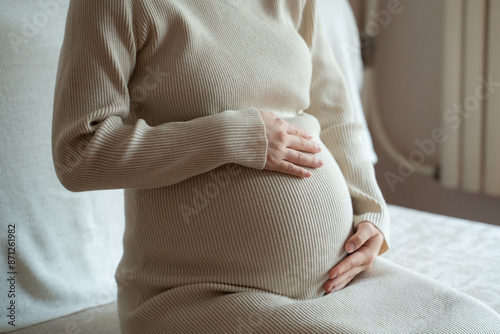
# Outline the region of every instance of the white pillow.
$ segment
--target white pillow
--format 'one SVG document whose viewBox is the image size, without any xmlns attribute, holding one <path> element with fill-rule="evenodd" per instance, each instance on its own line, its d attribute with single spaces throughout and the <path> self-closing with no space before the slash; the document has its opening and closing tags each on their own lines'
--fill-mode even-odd
<svg viewBox="0 0 500 334">
<path fill-rule="evenodd" d="M 350 100 L 354 110 L 354 115 L 356 120 L 364 124 L 366 128 L 363 139 L 367 148 L 373 163 L 377 163 L 377 156 L 374 150 L 372 140 L 367 126 L 360 95 L 363 81 L 363 65 L 361 56 L 359 34 L 355 18 L 348 0 L 317 0 L 317 7 L 323 29 L 346 81 Z"/>
<path fill-rule="evenodd" d="M 60 47 L 62 43 L 68 0 L 16 0 L 3 2 L 0 14 L 0 95 L 1 106 L 0 141 L 0 213 L 1 229 L 0 248 L 2 252 L 2 279 L 0 285 L 0 299 L 2 303 L 2 320 L 0 324 L 0 332 L 10 331 L 116 300 L 115 270 L 122 253 L 122 239 L 124 224 L 123 191 L 73 193 L 62 187 L 55 174 L 51 155 L 51 130 L 54 87 Z M 9 297 L 10 284 L 5 278 L 7 271 L 8 227 L 15 223 L 15 297 Z M 7 323 L 11 320 L 5 316 L 6 308 L 11 301 L 15 302 L 15 328 Z"/>
</svg>

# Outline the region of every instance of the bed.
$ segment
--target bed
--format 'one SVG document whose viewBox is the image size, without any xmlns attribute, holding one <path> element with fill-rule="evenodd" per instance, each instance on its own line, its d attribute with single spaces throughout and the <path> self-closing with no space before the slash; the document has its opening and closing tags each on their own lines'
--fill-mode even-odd
<svg viewBox="0 0 500 334">
<path fill-rule="evenodd" d="M 392 220 L 391 231 L 392 248 L 386 253 L 382 257 L 453 287 L 476 298 L 500 313 L 500 267 L 498 263 L 500 256 L 500 227 L 492 225 L 424 212 L 397 206 L 389 205 Z M 112 302 L 27 328 L 12 332 L 18 334 L 60 333 L 99 334 L 119 334 L 119 328 L 116 302 Z"/>
</svg>

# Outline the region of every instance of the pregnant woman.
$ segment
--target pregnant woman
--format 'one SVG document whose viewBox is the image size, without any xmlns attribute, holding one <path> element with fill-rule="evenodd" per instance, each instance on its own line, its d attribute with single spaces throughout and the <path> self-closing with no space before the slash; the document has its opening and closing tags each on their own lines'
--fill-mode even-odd
<svg viewBox="0 0 500 334">
<path fill-rule="evenodd" d="M 494 311 L 466 295 L 379 258 L 370 258 L 387 251 L 389 216 L 367 152 L 360 139 L 364 126 L 354 121 L 340 71 L 320 29 L 314 0 L 71 0 L 57 78 L 53 126 L 53 154 L 57 174 L 64 186 L 73 191 L 125 188 L 126 218 L 123 256 L 117 270 L 119 316 L 123 334 L 162 333 L 464 333 L 472 332 L 495 333 L 500 329 L 500 318 Z"/>
</svg>

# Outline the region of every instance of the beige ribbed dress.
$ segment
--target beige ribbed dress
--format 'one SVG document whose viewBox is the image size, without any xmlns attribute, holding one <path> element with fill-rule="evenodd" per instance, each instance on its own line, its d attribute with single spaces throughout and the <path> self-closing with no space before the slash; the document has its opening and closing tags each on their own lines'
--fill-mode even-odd
<svg viewBox="0 0 500 334">
<path fill-rule="evenodd" d="M 53 152 L 56 170 L 63 185 L 73 191 L 125 188 L 126 220 L 123 257 L 116 272 L 120 318 L 123 334 L 160 333 L 500 333 L 500 318 L 494 311 L 466 295 L 379 258 L 370 270 L 359 275 L 345 289 L 325 296 L 323 288 L 330 269 L 345 256 L 344 244 L 358 223 L 368 219 L 385 234 L 381 253 L 388 249 L 389 215 L 374 175 L 374 170 L 361 140 L 362 125 L 354 122 L 339 69 L 320 29 L 313 0 L 72 0 L 60 59 L 54 105 Z M 324 149 L 316 155 L 324 161 L 324 167 L 311 169 L 312 177 L 302 178 L 265 170 L 267 143 L 265 127 L 257 109 L 269 111 L 311 133 Z"/>
</svg>

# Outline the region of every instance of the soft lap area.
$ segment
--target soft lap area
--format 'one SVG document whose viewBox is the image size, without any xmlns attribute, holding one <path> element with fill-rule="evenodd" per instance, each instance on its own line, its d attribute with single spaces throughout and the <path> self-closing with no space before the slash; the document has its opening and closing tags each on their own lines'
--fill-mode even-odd
<svg viewBox="0 0 500 334">
<path fill-rule="evenodd" d="M 386 292 L 391 288 L 391 283 L 385 283 L 383 277 L 399 266 L 388 262 L 384 258 L 418 272 L 476 298 L 472 299 L 460 293 L 453 294 L 453 298 L 464 299 L 473 305 L 482 302 L 500 313 L 500 291 L 494 279 L 500 276 L 499 269 L 493 266 L 499 257 L 500 227 L 389 205 L 392 220 L 391 233 L 393 237 L 393 248 L 377 260 L 377 264 L 370 273 L 363 274 L 351 284 L 360 286 L 371 280 L 381 280 L 380 289 Z M 45 323 L 23 330 L 15 332 L 19 334 L 52 333 L 64 332 L 68 328 L 81 328 L 81 333 L 110 334 L 119 334 L 116 302 L 98 308 L 92 309 Z M 275 309 L 268 316 L 269 307 L 285 298 L 274 294 L 265 298 L 261 305 L 263 317 L 253 315 L 250 319 L 242 310 L 234 309 L 231 317 L 236 332 L 258 333 L 258 327 L 263 325 L 274 313 L 287 313 L 290 306 L 285 305 Z M 364 309 L 369 309 L 374 306 L 365 302 L 367 301 L 353 295 L 353 305 L 344 305 L 349 312 L 362 314 Z M 226 293 L 219 293 L 218 301 L 210 301 L 215 304 L 230 300 L 233 290 Z M 400 294 L 405 298 L 411 298 L 411 294 L 424 292 L 410 287 L 405 294 Z M 433 285 L 425 284 L 429 299 L 435 298 Z M 340 294 L 351 294 L 351 289 L 347 288 L 329 296 L 333 299 Z M 300 315 L 304 317 L 314 317 L 314 312 L 330 312 L 322 309 Z M 255 299 L 248 298 L 247 303 L 255 305 Z M 375 306 L 382 309 L 382 301 L 378 301 Z M 400 313 L 392 316 L 406 318 Z M 419 275 L 419 280 L 430 281 Z M 332 322 L 336 321 L 340 317 L 334 316 Z M 414 326 L 414 332 L 418 332 L 419 328 Z M 478 248 L 489 249 L 483 252 Z M 447 307 L 444 302 L 440 307 Z M 184 304 L 190 304 L 187 299 Z M 409 273 L 404 269 L 402 273 Z M 404 279 L 404 275 L 397 278 Z M 310 301 L 311 306 L 315 303 Z"/>
</svg>

